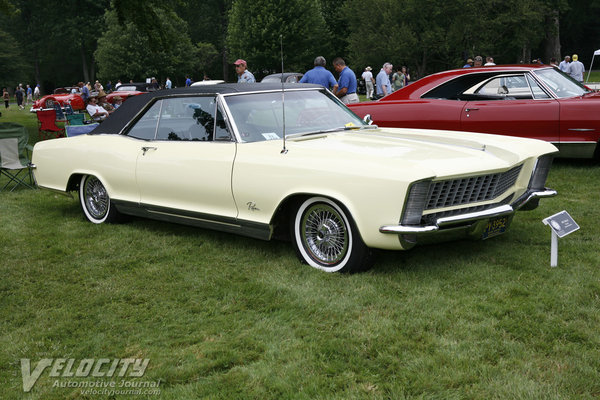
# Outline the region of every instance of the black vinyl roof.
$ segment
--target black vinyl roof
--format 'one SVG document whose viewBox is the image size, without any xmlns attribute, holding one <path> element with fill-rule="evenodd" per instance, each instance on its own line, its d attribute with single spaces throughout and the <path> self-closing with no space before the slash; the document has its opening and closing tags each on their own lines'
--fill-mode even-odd
<svg viewBox="0 0 600 400">
<path fill-rule="evenodd" d="M 257 92 L 275 90 L 281 90 L 282 86 L 286 90 L 302 88 L 324 89 L 321 85 L 290 83 L 291 84 L 271 83 L 223 83 L 225 84 L 204 85 L 172 89 L 165 89 L 128 97 L 126 101 L 103 122 L 90 133 L 93 134 L 117 134 L 150 102 L 155 98 L 183 95 L 205 95 L 234 93 Z"/>
</svg>

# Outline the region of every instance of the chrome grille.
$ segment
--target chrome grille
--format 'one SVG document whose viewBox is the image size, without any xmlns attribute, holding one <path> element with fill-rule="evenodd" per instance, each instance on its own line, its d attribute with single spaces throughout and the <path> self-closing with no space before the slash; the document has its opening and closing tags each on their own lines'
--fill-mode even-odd
<svg viewBox="0 0 600 400">
<path fill-rule="evenodd" d="M 449 207 L 478 202 L 494 199 L 507 191 L 516 181 L 523 165 L 520 165 L 508 171 L 501 173 L 490 174 L 466 178 L 446 180 L 444 181 L 432 182 L 430 188 L 427 198 L 425 210 Z"/>
</svg>

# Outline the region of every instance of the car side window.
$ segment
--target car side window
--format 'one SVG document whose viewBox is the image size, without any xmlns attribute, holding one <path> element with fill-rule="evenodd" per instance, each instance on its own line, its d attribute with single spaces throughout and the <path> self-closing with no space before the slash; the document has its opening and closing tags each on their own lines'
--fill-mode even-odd
<svg viewBox="0 0 600 400">
<path fill-rule="evenodd" d="M 223 114 L 220 107 L 217 105 L 216 112 L 215 135 L 215 140 L 220 141 L 231 141 L 232 138 Z"/>
<path fill-rule="evenodd" d="M 532 94 L 525 76 L 521 75 L 514 75 L 512 76 L 502 76 L 492 79 L 487 82 L 476 91 L 476 94 L 486 96 L 490 96 L 490 98 L 505 99 L 532 99 Z"/>
<path fill-rule="evenodd" d="M 534 99 L 549 99 L 550 97 L 538 84 L 532 77 L 528 75 L 527 78 L 532 90 Z"/>
<path fill-rule="evenodd" d="M 153 140 L 155 137 L 161 108 L 162 104 L 162 100 L 159 100 L 150 107 L 128 132 L 127 135 L 133 137 L 146 140 Z"/>
<path fill-rule="evenodd" d="M 213 137 L 215 121 L 214 117 L 216 106 L 214 97 L 183 97 L 179 98 L 164 99 L 156 139 L 175 141 L 179 140 L 190 141 L 212 141 Z"/>
</svg>

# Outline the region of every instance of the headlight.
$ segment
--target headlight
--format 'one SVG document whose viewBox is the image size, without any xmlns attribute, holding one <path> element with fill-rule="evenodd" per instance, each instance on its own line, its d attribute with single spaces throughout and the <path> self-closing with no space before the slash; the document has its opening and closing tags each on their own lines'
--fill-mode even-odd
<svg viewBox="0 0 600 400">
<path fill-rule="evenodd" d="M 401 221 L 401 225 L 420 225 L 422 216 L 431 183 L 431 181 L 422 181 L 413 184 L 410 188 L 408 197 L 405 204 L 403 215 Z"/>
<path fill-rule="evenodd" d="M 529 184 L 529 189 L 536 190 L 544 190 L 546 181 L 553 159 L 553 155 L 545 155 L 537 159 Z"/>
</svg>

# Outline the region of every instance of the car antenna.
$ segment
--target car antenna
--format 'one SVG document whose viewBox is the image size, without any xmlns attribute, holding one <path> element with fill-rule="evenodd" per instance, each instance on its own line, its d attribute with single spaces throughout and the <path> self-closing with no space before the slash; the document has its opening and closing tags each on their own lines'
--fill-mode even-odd
<svg viewBox="0 0 600 400">
<path fill-rule="evenodd" d="M 285 100 L 284 81 L 283 76 L 284 78 L 284 63 L 283 54 L 282 35 L 280 33 L 280 44 L 281 66 L 281 76 L 282 98 L 282 116 L 283 130 L 282 128 L 283 134 L 283 147 L 280 154 L 287 154 L 288 151 L 286 147 L 286 134 L 285 111 Z"/>
</svg>

